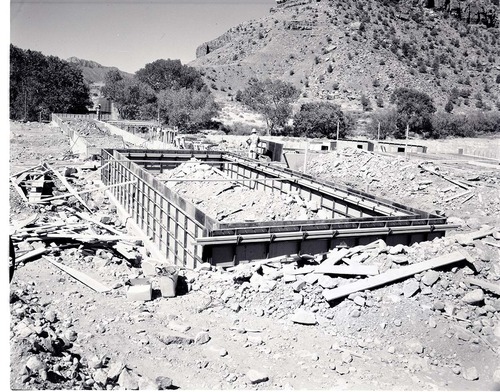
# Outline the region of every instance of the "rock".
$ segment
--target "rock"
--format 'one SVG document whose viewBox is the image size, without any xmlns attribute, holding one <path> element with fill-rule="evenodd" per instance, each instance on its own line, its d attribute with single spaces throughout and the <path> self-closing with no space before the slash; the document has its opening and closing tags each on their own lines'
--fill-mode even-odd
<svg viewBox="0 0 500 392">
<path fill-rule="evenodd" d="M 366 302 L 365 298 L 362 297 L 358 295 L 359 296 L 356 296 L 353 300 L 356 305 L 363 307 L 365 304 L 365 300 Z"/>
<path fill-rule="evenodd" d="M 394 246 L 389 249 L 389 254 L 392 255 L 396 255 L 404 252 L 404 246 L 401 244 L 397 244 L 399 245 Z"/>
<path fill-rule="evenodd" d="M 331 277 L 327 275 L 320 275 L 318 279 L 318 285 L 325 289 L 331 289 L 337 286 L 338 284 L 338 280 Z"/>
<path fill-rule="evenodd" d="M 168 328 L 178 332 L 186 332 L 192 328 L 188 325 L 178 323 L 172 320 L 168 324 Z"/>
<path fill-rule="evenodd" d="M 352 362 L 353 359 L 351 354 L 347 352 L 343 352 L 341 356 L 342 362 L 344 363 L 348 363 Z"/>
<path fill-rule="evenodd" d="M 26 363 L 26 367 L 32 371 L 35 372 L 46 369 L 45 368 L 45 364 L 35 356 L 31 356 Z"/>
<path fill-rule="evenodd" d="M 195 338 L 195 343 L 201 345 L 207 343 L 210 339 L 210 337 L 208 333 L 204 331 L 202 331 L 197 334 Z"/>
<path fill-rule="evenodd" d="M 429 322 L 428 323 L 430 328 L 435 328 L 437 327 L 437 323 L 434 318 L 430 317 L 432 318 L 429 318 Z"/>
<path fill-rule="evenodd" d="M 439 278 L 439 272 L 432 270 L 428 270 L 424 275 L 421 280 L 422 283 L 429 287 L 433 285 Z"/>
<path fill-rule="evenodd" d="M 121 389 L 133 390 L 137 390 L 139 389 L 139 385 L 137 380 L 135 376 L 126 368 L 122 370 L 118 379 L 118 384 Z"/>
<path fill-rule="evenodd" d="M 101 388 L 105 389 L 107 383 L 108 377 L 107 373 L 105 370 L 101 369 L 98 369 L 92 373 L 92 378 Z"/>
<path fill-rule="evenodd" d="M 387 352 L 391 353 L 389 354 L 394 354 L 395 352 L 395 348 L 394 346 L 390 346 L 387 350 Z"/>
<path fill-rule="evenodd" d="M 53 322 L 57 321 L 57 316 L 56 312 L 52 311 L 53 310 L 49 310 L 45 312 L 44 317 L 46 320 L 52 323 L 55 323 Z"/>
<path fill-rule="evenodd" d="M 286 283 L 291 283 L 296 282 L 296 276 L 294 275 L 288 274 L 284 274 L 283 277 L 283 281 Z"/>
<path fill-rule="evenodd" d="M 64 334 L 65 338 L 69 340 L 70 342 L 74 342 L 77 339 L 78 335 L 74 330 L 69 329 L 67 330 L 66 330 Z"/>
<path fill-rule="evenodd" d="M 116 382 L 122 371 L 125 367 L 124 363 L 120 361 L 116 361 L 118 362 L 113 362 L 109 367 L 107 374 L 108 379 L 113 382 Z"/>
<path fill-rule="evenodd" d="M 303 302 L 304 298 L 302 294 L 298 293 L 292 293 L 292 297 L 291 297 L 293 305 L 299 306 L 303 304 Z"/>
<path fill-rule="evenodd" d="M 256 370 L 252 369 L 250 369 L 246 374 L 248 378 L 252 384 L 256 384 L 270 380 L 269 379 L 269 377 L 265 374 Z"/>
<path fill-rule="evenodd" d="M 412 279 L 405 282 L 403 288 L 403 293 L 406 298 L 409 298 L 413 296 L 420 288 L 419 282 L 414 279 Z"/>
<path fill-rule="evenodd" d="M 158 390 L 158 388 L 157 384 L 148 378 L 144 377 L 139 377 L 138 380 L 139 390 Z"/>
<path fill-rule="evenodd" d="M 445 310 L 445 304 L 441 301 L 435 301 L 433 305 L 434 310 L 443 311 Z"/>
<path fill-rule="evenodd" d="M 395 326 L 400 327 L 402 325 L 402 321 L 399 319 L 395 319 L 393 322 Z"/>
<path fill-rule="evenodd" d="M 471 367 L 464 370 L 463 369 L 462 375 L 464 378 L 465 379 L 471 381 L 478 380 L 479 378 L 479 376 L 476 368 L 475 367 Z"/>
<path fill-rule="evenodd" d="M 211 269 L 211 264 L 207 262 L 206 263 L 202 263 L 197 266 L 196 270 L 199 271 L 210 271 Z"/>
<path fill-rule="evenodd" d="M 305 281 L 301 280 L 302 281 L 297 281 L 292 284 L 292 288 L 295 292 L 299 292 L 305 287 L 306 283 Z"/>
<path fill-rule="evenodd" d="M 468 293 L 462 298 L 464 302 L 468 303 L 469 304 L 478 304 L 483 302 L 484 300 L 484 293 L 482 289 L 475 289 L 477 290 L 473 290 Z"/>
<path fill-rule="evenodd" d="M 405 344 L 411 351 L 416 353 L 419 354 L 423 353 L 424 349 L 424 348 L 423 344 L 419 341 L 415 339 L 408 340 L 410 341 L 405 342 Z"/>
<path fill-rule="evenodd" d="M 184 335 L 174 335 L 162 334 L 158 336 L 158 338 L 161 342 L 167 345 L 174 344 L 187 344 L 185 345 L 191 344 L 194 342 L 194 338 Z"/>
<path fill-rule="evenodd" d="M 360 310 L 356 309 L 354 309 L 350 314 L 351 317 L 355 318 L 359 318 L 361 315 L 361 314 Z"/>
<path fill-rule="evenodd" d="M 155 381 L 158 388 L 158 390 L 165 390 L 171 388 L 173 383 L 172 379 L 168 377 L 164 376 L 158 376 Z"/>
<path fill-rule="evenodd" d="M 314 325 L 317 323 L 316 319 L 315 314 L 309 311 L 307 311 L 303 309 L 297 309 L 294 314 L 290 317 L 291 321 L 295 323 L 307 325 Z"/>
</svg>

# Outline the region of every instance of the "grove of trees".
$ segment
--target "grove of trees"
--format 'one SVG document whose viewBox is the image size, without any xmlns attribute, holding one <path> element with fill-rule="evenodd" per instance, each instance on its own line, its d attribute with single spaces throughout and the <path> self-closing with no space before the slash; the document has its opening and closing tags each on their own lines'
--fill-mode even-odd
<svg viewBox="0 0 500 392">
<path fill-rule="evenodd" d="M 298 136 L 303 136 L 313 138 L 328 138 L 335 139 L 337 135 L 337 123 L 339 127 L 339 138 L 345 138 L 352 125 L 351 119 L 344 114 L 338 105 L 326 102 L 317 102 L 313 103 L 307 103 L 303 104 L 298 112 L 293 116 L 293 122 L 294 134 Z"/>
<path fill-rule="evenodd" d="M 161 59 L 148 64 L 137 72 L 132 78 L 125 78 L 116 70 L 109 71 L 105 77 L 105 85 L 102 93 L 113 100 L 122 118 L 127 119 L 154 119 L 159 118 L 162 123 L 172 127 L 177 127 L 185 132 L 194 132 L 211 124 L 213 117 L 217 115 L 218 108 L 211 93 L 203 81 L 198 71 L 194 68 L 181 64 L 180 60 Z"/>
<path fill-rule="evenodd" d="M 22 49 L 10 44 L 10 97 L 9 118 L 15 120 L 38 121 L 40 117 L 47 119 L 48 115 L 55 112 L 76 113 L 87 113 L 87 107 L 92 105 L 89 95 L 89 90 L 84 82 L 81 70 L 69 63 L 54 56 L 45 56 L 40 52 Z"/>
</svg>

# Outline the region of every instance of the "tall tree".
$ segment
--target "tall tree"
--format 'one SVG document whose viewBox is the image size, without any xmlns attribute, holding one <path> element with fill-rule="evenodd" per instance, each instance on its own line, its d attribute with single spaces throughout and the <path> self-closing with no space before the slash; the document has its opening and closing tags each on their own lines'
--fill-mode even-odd
<svg viewBox="0 0 500 392">
<path fill-rule="evenodd" d="M 261 81 L 254 78 L 249 81 L 249 86 L 241 93 L 241 100 L 246 106 L 263 115 L 271 134 L 275 129 L 284 127 L 292 114 L 292 103 L 299 97 L 299 92 L 292 84 L 278 80 L 273 81 L 269 79 Z"/>
<path fill-rule="evenodd" d="M 405 88 L 397 88 L 391 96 L 391 103 L 396 104 L 397 118 L 397 122 L 396 124 L 398 131 L 395 137 L 400 138 L 404 137 L 407 125 L 408 125 L 410 131 L 423 134 L 424 133 L 432 131 L 431 115 L 436 111 L 432 98 L 426 94 L 413 89 Z"/>
<path fill-rule="evenodd" d="M 54 56 L 45 56 L 39 52 L 20 49 L 11 44 L 10 49 L 10 119 L 33 121 L 39 119 L 40 113 L 47 115 L 52 112 L 83 113 L 87 111 L 87 107 L 92 104 L 89 97 L 89 89 L 84 83 L 81 71 L 73 65 Z"/>
<path fill-rule="evenodd" d="M 211 122 L 213 117 L 218 113 L 218 106 L 209 90 L 205 88 L 199 91 L 192 89 L 183 88 L 178 90 L 170 89 L 166 89 L 160 92 L 158 96 L 160 111 L 160 116 L 167 125 L 177 127 L 182 131 L 189 133 L 197 130 L 205 126 Z"/>
<path fill-rule="evenodd" d="M 147 84 L 157 92 L 167 89 L 193 88 L 199 91 L 204 87 L 204 83 L 199 73 L 195 68 L 184 65 L 183 66 L 180 60 L 160 59 L 148 64 L 143 68 L 136 72 L 136 77 L 142 82 Z"/>
</svg>

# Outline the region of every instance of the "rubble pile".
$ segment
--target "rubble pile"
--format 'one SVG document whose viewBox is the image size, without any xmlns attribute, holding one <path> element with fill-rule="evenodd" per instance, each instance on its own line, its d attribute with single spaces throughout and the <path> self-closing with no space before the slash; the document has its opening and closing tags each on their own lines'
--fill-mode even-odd
<svg viewBox="0 0 500 392">
<path fill-rule="evenodd" d="M 16 370 L 14 378 L 11 382 L 15 385 L 22 385 L 24 389 L 92 389 L 96 390 L 109 389 L 168 389 L 172 384 L 172 380 L 161 377 L 154 382 L 136 373 L 118 358 L 111 359 L 108 355 L 93 355 L 85 356 L 81 349 L 82 337 L 77 333 L 74 325 L 77 321 L 68 315 L 60 313 L 51 301 L 42 301 L 36 287 L 36 282 L 20 284 L 16 291 L 11 291 L 10 299 L 11 309 L 11 346 L 14 351 L 10 354 L 17 359 L 10 364 Z"/>
<path fill-rule="evenodd" d="M 209 216 L 216 219 L 220 222 L 230 222 L 273 221 L 319 219 L 326 216 L 327 212 L 319 209 L 317 203 L 306 201 L 297 193 L 282 194 L 277 192 L 273 193 L 252 189 L 252 182 L 225 181 L 230 179 L 221 171 L 196 159 L 191 159 L 190 161 L 182 164 L 175 168 L 158 175 L 158 180 L 181 179 L 177 181 L 167 181 L 166 185 L 179 194 L 192 202 Z M 201 181 L 182 181 L 182 179 L 197 180 Z M 218 180 L 225 180 L 220 182 L 206 180 Z"/>
<path fill-rule="evenodd" d="M 493 224 L 500 211 L 500 196 L 497 189 L 500 184 L 500 170 L 481 170 L 480 174 L 470 175 L 441 161 L 429 162 L 421 160 L 413 160 L 408 161 L 402 156 L 386 156 L 352 148 L 347 148 L 336 152 L 316 156 L 309 161 L 307 170 L 308 174 L 376 195 L 397 202 L 427 211 L 433 208 L 443 212 L 450 216 L 460 215 L 462 219 L 472 217 L 478 214 L 490 218 Z"/>
<path fill-rule="evenodd" d="M 126 145 L 121 136 L 112 135 L 105 127 L 100 126 L 94 121 L 75 119 L 70 120 L 63 120 L 70 128 L 74 130 L 88 142 L 90 146 L 94 147 L 113 148 L 124 148 Z"/>
</svg>

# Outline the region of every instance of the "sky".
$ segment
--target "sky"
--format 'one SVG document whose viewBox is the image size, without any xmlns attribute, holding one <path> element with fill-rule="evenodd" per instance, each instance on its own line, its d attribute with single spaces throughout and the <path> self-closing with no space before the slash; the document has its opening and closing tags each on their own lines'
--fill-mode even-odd
<svg viewBox="0 0 500 392">
<path fill-rule="evenodd" d="M 20 48 L 40 51 L 46 55 L 53 55 L 66 59 L 72 56 L 88 60 L 92 60 L 106 66 L 115 66 L 124 71 L 134 73 L 148 63 L 158 59 L 180 59 L 183 65 L 194 59 L 197 46 L 219 36 L 232 27 L 244 21 L 261 18 L 269 13 L 269 9 L 276 4 L 275 0 L 189 0 L 185 1 L 161 0 L 12 0 L 10 4 L 10 42 Z"/>
</svg>

